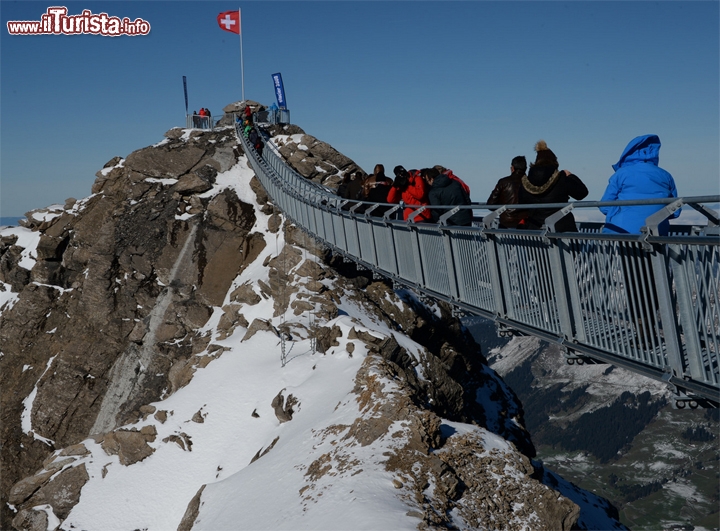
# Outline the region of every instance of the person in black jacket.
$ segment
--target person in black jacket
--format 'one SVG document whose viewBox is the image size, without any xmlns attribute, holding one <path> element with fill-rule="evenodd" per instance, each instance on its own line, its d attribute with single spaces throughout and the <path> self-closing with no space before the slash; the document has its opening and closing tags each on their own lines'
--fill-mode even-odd
<svg viewBox="0 0 720 531">
<path fill-rule="evenodd" d="M 519 201 L 519 192 L 527 167 L 527 162 L 525 156 L 517 156 L 512 159 L 510 168 L 511 172 L 509 176 L 499 179 L 496 185 L 488 199 L 486 204 L 495 205 L 502 205 L 517 204 Z M 527 216 L 528 211 L 513 209 L 509 209 L 500 214 L 499 225 L 502 228 L 516 228 L 519 222 Z"/>
<path fill-rule="evenodd" d="M 264 145 L 258 133 L 255 128 L 252 128 L 248 135 L 248 140 L 253 147 L 254 147 L 258 154 L 261 159 L 262 157 L 262 153 Z"/>
<path fill-rule="evenodd" d="M 436 168 L 427 168 L 420 171 L 429 188 L 428 197 L 430 205 L 469 205 L 471 201 L 463 189 L 459 182 L 452 180 L 446 175 L 440 173 Z M 447 225 L 468 226 L 472 224 L 472 209 L 461 209 L 447 219 Z M 438 222 L 441 216 L 446 213 L 449 209 L 439 209 L 433 208 L 431 212 L 433 221 Z"/>
<path fill-rule="evenodd" d="M 345 199 L 354 200 L 358 200 L 362 198 L 360 196 L 363 179 L 363 173 L 360 171 L 356 171 L 345 174 L 342 181 L 337 190 L 337 195 Z M 348 203 L 341 208 L 344 210 L 348 210 L 356 203 Z"/>
<path fill-rule="evenodd" d="M 567 203 L 571 199 L 582 200 L 589 194 L 586 186 L 578 177 L 567 170 L 560 171 L 557 158 L 543 139 L 535 144 L 536 160 L 531 166 L 526 177 L 522 177 L 522 185 L 519 191 L 519 204 L 554 203 Z M 559 210 L 559 208 L 550 208 L 546 209 L 529 209 L 525 223 L 518 226 L 527 229 L 540 229 L 543 225 L 546 218 Z M 555 225 L 556 232 L 577 232 L 577 228 L 573 214 L 569 213 L 559 220 Z"/>
</svg>

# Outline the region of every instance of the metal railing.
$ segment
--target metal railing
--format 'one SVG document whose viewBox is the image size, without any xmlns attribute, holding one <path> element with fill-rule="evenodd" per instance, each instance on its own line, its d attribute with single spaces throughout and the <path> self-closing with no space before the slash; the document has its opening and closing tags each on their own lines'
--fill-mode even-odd
<svg viewBox="0 0 720 531">
<path fill-rule="evenodd" d="M 240 133 L 238 136 L 256 174 L 277 207 L 293 222 L 333 251 L 372 271 L 430 297 L 450 303 L 459 310 L 495 320 L 501 333 L 516 332 L 538 336 L 563 347 L 569 363 L 600 362 L 613 364 L 668 383 L 675 389 L 677 406 L 704 404 L 717 407 L 720 397 L 720 236 L 718 215 L 704 204 L 720 202 L 720 195 L 662 200 L 598 202 L 522 206 L 526 208 L 558 208 L 541 230 L 498 229 L 498 217 L 507 208 L 480 204 L 450 208 L 437 223 L 415 223 L 394 218 L 410 205 L 394 205 L 381 217 L 372 216 L 377 204 L 344 200 L 328 189 L 305 178 L 287 165 L 271 142 L 267 142 L 261 158 Z M 667 205 L 648 219 L 644 234 L 606 234 L 599 231 L 600 224 L 581 224 L 578 233 L 556 233 L 555 222 L 576 208 L 650 203 Z M 671 235 L 659 236 L 658 224 L 683 205 L 690 205 L 707 220 L 706 225 L 684 226 L 671 225 Z M 448 227 L 444 221 L 460 208 L 491 212 L 467 227 Z"/>
<path fill-rule="evenodd" d="M 287 109 L 268 109 L 254 113 L 256 123 L 279 124 L 290 124 L 290 111 Z"/>
<path fill-rule="evenodd" d="M 186 128 L 191 129 L 191 128 L 200 129 L 211 130 L 215 128 L 218 122 L 222 119 L 222 115 L 218 117 L 207 116 L 203 116 L 196 114 L 186 114 Z"/>
</svg>

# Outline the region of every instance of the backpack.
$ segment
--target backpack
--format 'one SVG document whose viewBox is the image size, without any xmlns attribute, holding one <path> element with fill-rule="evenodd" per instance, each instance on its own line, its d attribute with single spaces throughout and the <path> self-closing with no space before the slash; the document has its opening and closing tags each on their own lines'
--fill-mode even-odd
<svg viewBox="0 0 720 531">
<path fill-rule="evenodd" d="M 467 196 L 467 200 L 466 204 L 470 204 L 470 189 L 468 185 L 458 177 L 450 169 L 446 169 L 443 173 L 451 179 L 458 182 Z"/>
</svg>

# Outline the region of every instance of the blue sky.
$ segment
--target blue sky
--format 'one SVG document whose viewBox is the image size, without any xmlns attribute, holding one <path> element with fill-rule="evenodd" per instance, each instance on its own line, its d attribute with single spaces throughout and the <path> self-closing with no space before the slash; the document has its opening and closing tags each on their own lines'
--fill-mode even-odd
<svg viewBox="0 0 720 531">
<path fill-rule="evenodd" d="M 217 116 L 227 104 L 241 99 L 240 49 L 238 36 L 220 30 L 215 17 L 221 12 L 242 7 L 245 97 L 270 105 L 274 100 L 271 73 L 282 72 L 292 122 L 352 158 L 368 172 L 377 163 L 419 168 L 442 163 L 471 184 L 473 201 L 485 201 L 497 179 L 508 174 L 510 159 L 519 154 L 534 160 L 533 144 L 542 137 L 557 155 L 561 166 L 579 175 L 591 189 L 588 199 L 599 199 L 626 143 L 637 135 L 653 133 L 661 137 L 660 165 L 673 174 L 681 196 L 720 194 L 720 3 L 716 1 L 490 2 L 337 1 L 331 2 L 224 2 L 204 1 L 42 2 L 0 2 L 2 33 L 0 40 L 0 216 L 20 216 L 29 210 L 89 195 L 96 172 L 109 160 L 162 140 L 164 131 L 184 124 L 183 74 L 188 77 L 190 110 L 207 107 Z M 134 37 L 70 36 L 10 36 L 6 21 L 39 19 L 49 6 L 65 5 L 71 15 L 89 11 L 150 22 L 150 35 Z"/>
</svg>

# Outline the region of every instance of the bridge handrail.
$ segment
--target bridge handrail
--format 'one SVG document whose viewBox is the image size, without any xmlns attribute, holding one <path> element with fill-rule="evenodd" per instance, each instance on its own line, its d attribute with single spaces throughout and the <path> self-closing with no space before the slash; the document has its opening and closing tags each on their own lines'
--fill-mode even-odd
<svg viewBox="0 0 720 531">
<path fill-rule="evenodd" d="M 646 199 L 605 201 L 576 201 L 568 203 L 515 204 L 508 208 L 515 209 L 538 209 L 561 208 L 572 204 L 574 208 L 594 208 L 610 206 L 634 206 L 662 204 L 666 205 L 675 202 L 679 198 L 650 198 Z M 336 201 L 345 199 L 338 197 L 334 189 L 324 186 L 319 183 L 309 180 L 290 167 L 285 164 L 280 153 L 280 149 L 270 138 L 264 138 L 266 148 L 270 147 L 272 152 L 289 171 L 289 175 L 292 179 L 287 182 L 291 190 L 294 186 L 315 188 L 331 200 Z M 475 210 L 482 209 L 492 211 L 507 205 L 493 205 L 485 203 L 474 202 L 469 205 L 440 205 L 428 206 L 427 208 L 441 209 L 445 210 L 449 208 L 470 209 Z M 696 204 L 713 203 L 720 203 L 720 195 L 705 195 L 703 196 L 690 196 L 681 198 L 684 204 L 691 206 Z M 378 204 L 386 206 L 390 203 L 378 203 L 352 199 L 347 201 L 368 206 Z M 420 208 L 419 205 L 406 205 L 404 207 L 413 208 Z M 699 211 L 703 214 L 708 215 L 705 211 Z M 712 221 L 718 222 L 717 218 Z"/>
<path fill-rule="evenodd" d="M 194 114 L 190 113 L 186 115 L 186 128 L 191 129 L 199 129 L 214 130 L 218 123 L 223 118 L 223 114 L 217 117 L 213 116 Z"/>
<path fill-rule="evenodd" d="M 693 225 L 691 233 L 660 236 L 654 233 L 652 215 L 645 234 L 552 233 L 551 215 L 542 231 L 498 229 L 481 221 L 495 217 L 500 206 L 475 204 L 464 208 L 486 208 L 492 212 L 471 227 L 456 227 L 391 219 L 407 205 L 381 204 L 392 208 L 381 217 L 371 215 L 377 203 L 344 200 L 317 183 L 309 181 L 287 165 L 271 142 L 260 157 L 238 130 L 238 136 L 255 172 L 273 201 L 289 219 L 328 248 L 366 268 L 432 298 L 448 302 L 459 310 L 493 319 L 502 331 L 512 330 L 541 337 L 567 349 L 568 362 L 590 360 L 612 363 L 670 384 L 682 399 L 707 401 L 717 406 L 720 399 L 720 239 L 715 232 L 718 214 L 704 205 L 720 201 L 717 195 L 637 201 L 607 202 L 591 201 L 557 204 L 568 209 L 609 205 L 666 204 L 673 210 L 687 203 L 707 218 L 707 225 Z M 362 205 L 369 206 L 365 212 L 356 211 Z"/>
</svg>

